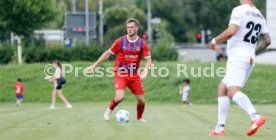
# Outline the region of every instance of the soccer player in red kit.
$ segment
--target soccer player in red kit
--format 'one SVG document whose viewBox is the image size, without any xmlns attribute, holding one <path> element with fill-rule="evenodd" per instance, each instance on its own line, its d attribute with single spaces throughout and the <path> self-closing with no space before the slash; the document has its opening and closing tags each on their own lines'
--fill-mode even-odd
<svg viewBox="0 0 276 140">
<path fill-rule="evenodd" d="M 151 64 L 151 59 L 149 47 L 145 41 L 137 35 L 138 29 L 138 22 L 135 18 L 131 18 L 126 21 L 126 25 L 127 35 L 122 36 L 115 40 L 115 41 L 111 48 L 103 53 L 99 59 L 92 65 L 90 67 L 86 68 L 86 72 L 89 73 L 94 72 L 95 68 L 104 61 L 108 59 L 111 54 L 116 54 L 116 59 L 114 65 L 114 70 L 115 78 L 114 76 L 115 95 L 105 113 L 104 114 L 104 118 L 106 121 L 110 120 L 111 114 L 114 108 L 124 99 L 125 93 L 125 88 L 128 87 L 135 96 L 137 100 L 137 120 L 140 122 L 147 122 L 142 116 L 144 111 L 145 105 L 144 92 L 141 79 L 147 78 L 146 77 Z M 142 56 L 146 62 L 144 70 L 139 75 L 138 70 Z"/>
<path fill-rule="evenodd" d="M 16 98 L 16 102 L 17 106 L 20 106 L 23 100 L 24 96 L 23 97 L 23 92 L 24 86 L 21 79 L 19 77 L 17 81 L 15 84 L 14 89 L 15 87 Z"/>
</svg>

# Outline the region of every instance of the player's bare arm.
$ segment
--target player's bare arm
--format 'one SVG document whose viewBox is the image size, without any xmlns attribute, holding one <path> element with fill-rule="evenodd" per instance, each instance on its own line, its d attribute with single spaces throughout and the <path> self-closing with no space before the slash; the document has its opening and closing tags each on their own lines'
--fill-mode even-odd
<svg viewBox="0 0 276 140">
<path fill-rule="evenodd" d="M 266 34 L 261 34 L 259 39 L 260 39 L 257 45 L 256 52 L 259 52 L 267 48 L 271 43 L 271 39 L 268 33 L 264 33 Z"/>
<path fill-rule="evenodd" d="M 217 49 L 216 44 L 221 43 L 229 39 L 238 31 L 239 27 L 238 25 L 232 24 L 226 29 L 226 30 L 216 37 L 212 39 L 212 40 L 209 45 L 210 48 L 214 50 L 217 50 L 218 48 Z"/>
<path fill-rule="evenodd" d="M 56 79 L 54 75 L 51 75 L 53 76 L 47 75 L 45 78 L 45 80 L 52 81 L 57 80 L 57 77 Z"/>
<path fill-rule="evenodd" d="M 53 81 L 56 80 L 55 76 L 51 76 L 49 79 L 49 81 Z"/>
<path fill-rule="evenodd" d="M 93 72 L 97 66 L 106 60 L 110 57 L 111 53 L 109 50 L 108 50 L 104 52 L 96 62 L 92 65 L 86 68 L 86 72 L 89 73 Z"/>
<path fill-rule="evenodd" d="M 146 78 L 148 74 L 148 70 L 149 70 L 152 62 L 151 57 L 149 57 L 145 58 L 146 63 L 145 66 L 145 67 L 143 71 L 140 76 L 142 78 L 140 79 L 145 79 Z"/>
</svg>

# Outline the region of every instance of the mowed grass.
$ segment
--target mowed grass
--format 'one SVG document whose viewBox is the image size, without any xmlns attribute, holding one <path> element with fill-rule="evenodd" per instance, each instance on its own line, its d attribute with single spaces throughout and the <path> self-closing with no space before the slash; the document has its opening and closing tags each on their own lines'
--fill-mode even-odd
<svg viewBox="0 0 276 140">
<path fill-rule="evenodd" d="M 130 112 L 132 116 L 129 123 L 119 123 L 114 120 L 114 113 L 111 121 L 107 122 L 103 121 L 103 114 L 109 102 L 98 102 L 96 103 L 74 103 L 72 109 L 65 109 L 63 104 L 58 104 L 58 109 L 52 110 L 48 109 L 49 104 L 43 103 L 26 103 L 20 107 L 16 107 L 14 103 L 4 103 L 0 104 L 0 139 L 3 140 L 179 140 L 242 140 L 271 140 L 276 139 L 276 135 L 275 131 L 276 127 L 276 105 L 256 105 L 258 111 L 268 118 L 265 125 L 261 128 L 257 134 L 251 137 L 246 136 L 247 129 L 250 125 L 249 117 L 237 105 L 232 105 L 230 109 L 226 129 L 226 136 L 220 137 L 209 136 L 209 132 L 215 127 L 217 118 L 217 105 L 196 105 L 184 109 L 181 104 L 171 103 L 149 103 L 147 104 L 144 116 L 148 121 L 147 123 L 140 123 L 135 120 L 136 113 L 135 106 L 135 102 L 124 102 L 118 106 L 115 110 L 122 109 L 126 109 Z"/>
</svg>

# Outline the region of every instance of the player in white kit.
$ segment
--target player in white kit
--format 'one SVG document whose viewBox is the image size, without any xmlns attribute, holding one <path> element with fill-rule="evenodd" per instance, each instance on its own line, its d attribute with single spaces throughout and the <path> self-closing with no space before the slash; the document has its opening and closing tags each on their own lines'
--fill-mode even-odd
<svg viewBox="0 0 276 140">
<path fill-rule="evenodd" d="M 252 0 L 240 0 L 241 5 L 234 8 L 232 12 L 228 28 L 218 36 L 212 39 L 210 44 L 210 48 L 217 50 L 216 44 L 227 40 L 227 53 L 228 59 L 226 67 L 226 73 L 222 81 L 218 87 L 218 121 L 215 130 L 211 132 L 211 135 L 217 135 L 221 136 L 225 134 L 224 131 L 224 127 L 226 120 L 230 104 L 230 98 L 246 112 L 247 112 L 250 117 L 252 124 L 247 133 L 248 136 L 255 134 L 260 126 L 264 125 L 266 118 L 258 114 L 247 95 L 242 92 L 241 90 L 245 85 L 250 74 L 254 66 L 255 52 L 262 50 L 266 48 L 271 44 L 271 40 L 268 31 L 265 19 L 258 9 L 254 6 Z M 258 43 L 258 37 L 260 38 Z"/>
</svg>

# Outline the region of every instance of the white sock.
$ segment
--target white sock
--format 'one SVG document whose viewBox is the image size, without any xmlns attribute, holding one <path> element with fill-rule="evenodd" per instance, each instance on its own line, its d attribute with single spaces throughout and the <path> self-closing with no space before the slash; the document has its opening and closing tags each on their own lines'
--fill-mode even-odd
<svg viewBox="0 0 276 140">
<path fill-rule="evenodd" d="M 215 132 L 220 132 L 224 130 L 224 127 L 228 113 L 230 104 L 230 100 L 228 96 L 221 96 L 219 97 L 218 98 L 218 121 L 217 126 L 215 130 Z"/>
<path fill-rule="evenodd" d="M 243 110 L 247 112 L 251 119 L 251 121 L 253 121 L 259 118 L 261 116 L 257 114 L 256 110 L 252 104 L 249 98 L 243 93 L 239 91 L 240 92 L 235 93 L 232 99 L 235 103 L 239 105 Z"/>
<path fill-rule="evenodd" d="M 17 105 L 20 105 L 20 101 L 18 99 L 16 102 Z"/>
</svg>

